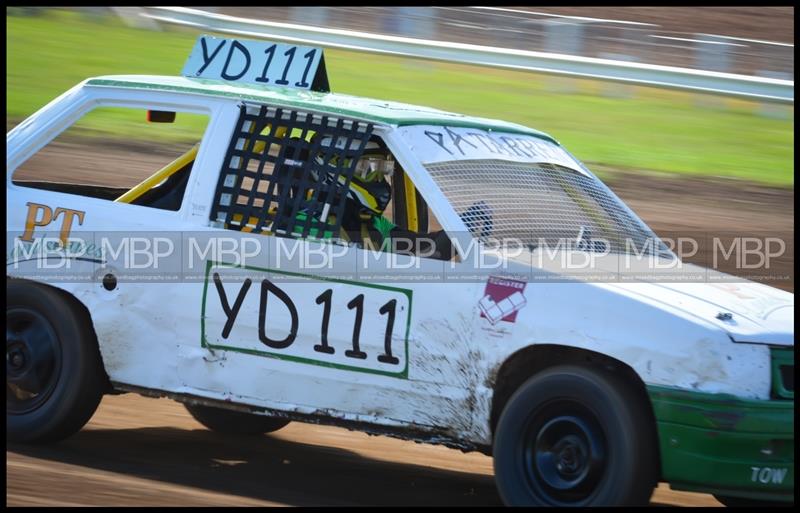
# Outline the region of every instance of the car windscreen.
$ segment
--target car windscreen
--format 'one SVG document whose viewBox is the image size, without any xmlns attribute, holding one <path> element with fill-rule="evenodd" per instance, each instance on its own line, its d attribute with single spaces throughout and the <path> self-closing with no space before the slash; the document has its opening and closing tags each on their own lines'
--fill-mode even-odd
<svg viewBox="0 0 800 513">
<path fill-rule="evenodd" d="M 444 161 L 425 164 L 426 169 L 476 238 L 515 239 L 531 249 L 546 247 L 550 249 L 581 249 L 614 253 L 636 252 L 649 254 L 667 251 L 663 244 L 644 223 L 625 207 L 619 199 L 595 177 L 587 173 L 556 164 L 541 162 L 533 163 L 515 162 L 498 159 L 473 159 Z"/>
</svg>

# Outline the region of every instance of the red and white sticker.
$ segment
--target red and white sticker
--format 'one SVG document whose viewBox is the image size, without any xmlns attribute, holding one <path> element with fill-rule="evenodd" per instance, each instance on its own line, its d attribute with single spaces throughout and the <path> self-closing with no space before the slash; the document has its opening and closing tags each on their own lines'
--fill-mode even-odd
<svg viewBox="0 0 800 513">
<path fill-rule="evenodd" d="M 521 310 L 527 303 L 523 293 L 526 285 L 525 281 L 499 277 L 490 276 L 487 282 L 484 294 L 478 305 L 481 311 L 481 317 L 487 319 L 492 325 L 496 325 L 500 320 L 512 323 L 516 321 L 517 312 Z"/>
</svg>

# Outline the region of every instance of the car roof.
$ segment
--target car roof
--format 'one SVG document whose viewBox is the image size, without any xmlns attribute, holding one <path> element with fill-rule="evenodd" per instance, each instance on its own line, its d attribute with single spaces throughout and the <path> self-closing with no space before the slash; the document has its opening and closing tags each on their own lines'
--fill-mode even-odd
<svg viewBox="0 0 800 513">
<path fill-rule="evenodd" d="M 474 128 L 492 131 L 499 131 L 536 136 L 558 144 L 556 140 L 547 134 L 518 124 L 497 120 L 463 115 L 426 107 L 390 101 L 373 99 L 336 93 L 323 93 L 298 89 L 225 83 L 221 81 L 186 77 L 145 75 L 114 75 L 87 79 L 86 85 L 96 87 L 108 87 L 178 92 L 219 97 L 225 97 L 262 102 L 273 102 L 278 105 L 302 108 L 337 115 L 344 115 L 372 122 L 403 126 L 422 124 Z"/>
</svg>

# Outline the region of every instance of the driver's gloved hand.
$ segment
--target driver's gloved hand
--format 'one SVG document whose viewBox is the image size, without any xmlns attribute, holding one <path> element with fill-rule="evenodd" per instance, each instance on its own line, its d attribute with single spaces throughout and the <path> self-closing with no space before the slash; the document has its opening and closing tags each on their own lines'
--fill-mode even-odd
<svg viewBox="0 0 800 513">
<path fill-rule="evenodd" d="M 431 232 L 429 235 L 433 242 L 435 250 L 432 258 L 444 260 L 451 260 L 454 256 L 454 249 L 451 240 L 444 230 L 442 230 L 435 232 Z"/>
</svg>

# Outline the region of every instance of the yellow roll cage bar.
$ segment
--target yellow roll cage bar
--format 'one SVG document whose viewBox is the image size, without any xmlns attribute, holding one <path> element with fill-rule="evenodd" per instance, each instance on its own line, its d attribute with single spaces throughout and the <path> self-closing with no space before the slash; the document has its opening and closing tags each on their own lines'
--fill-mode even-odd
<svg viewBox="0 0 800 513">
<path fill-rule="evenodd" d="M 127 203 L 131 203 L 178 171 L 182 169 L 189 163 L 195 160 L 199 149 L 199 142 L 186 152 L 134 187 L 124 194 L 115 199 L 114 202 Z"/>
</svg>

